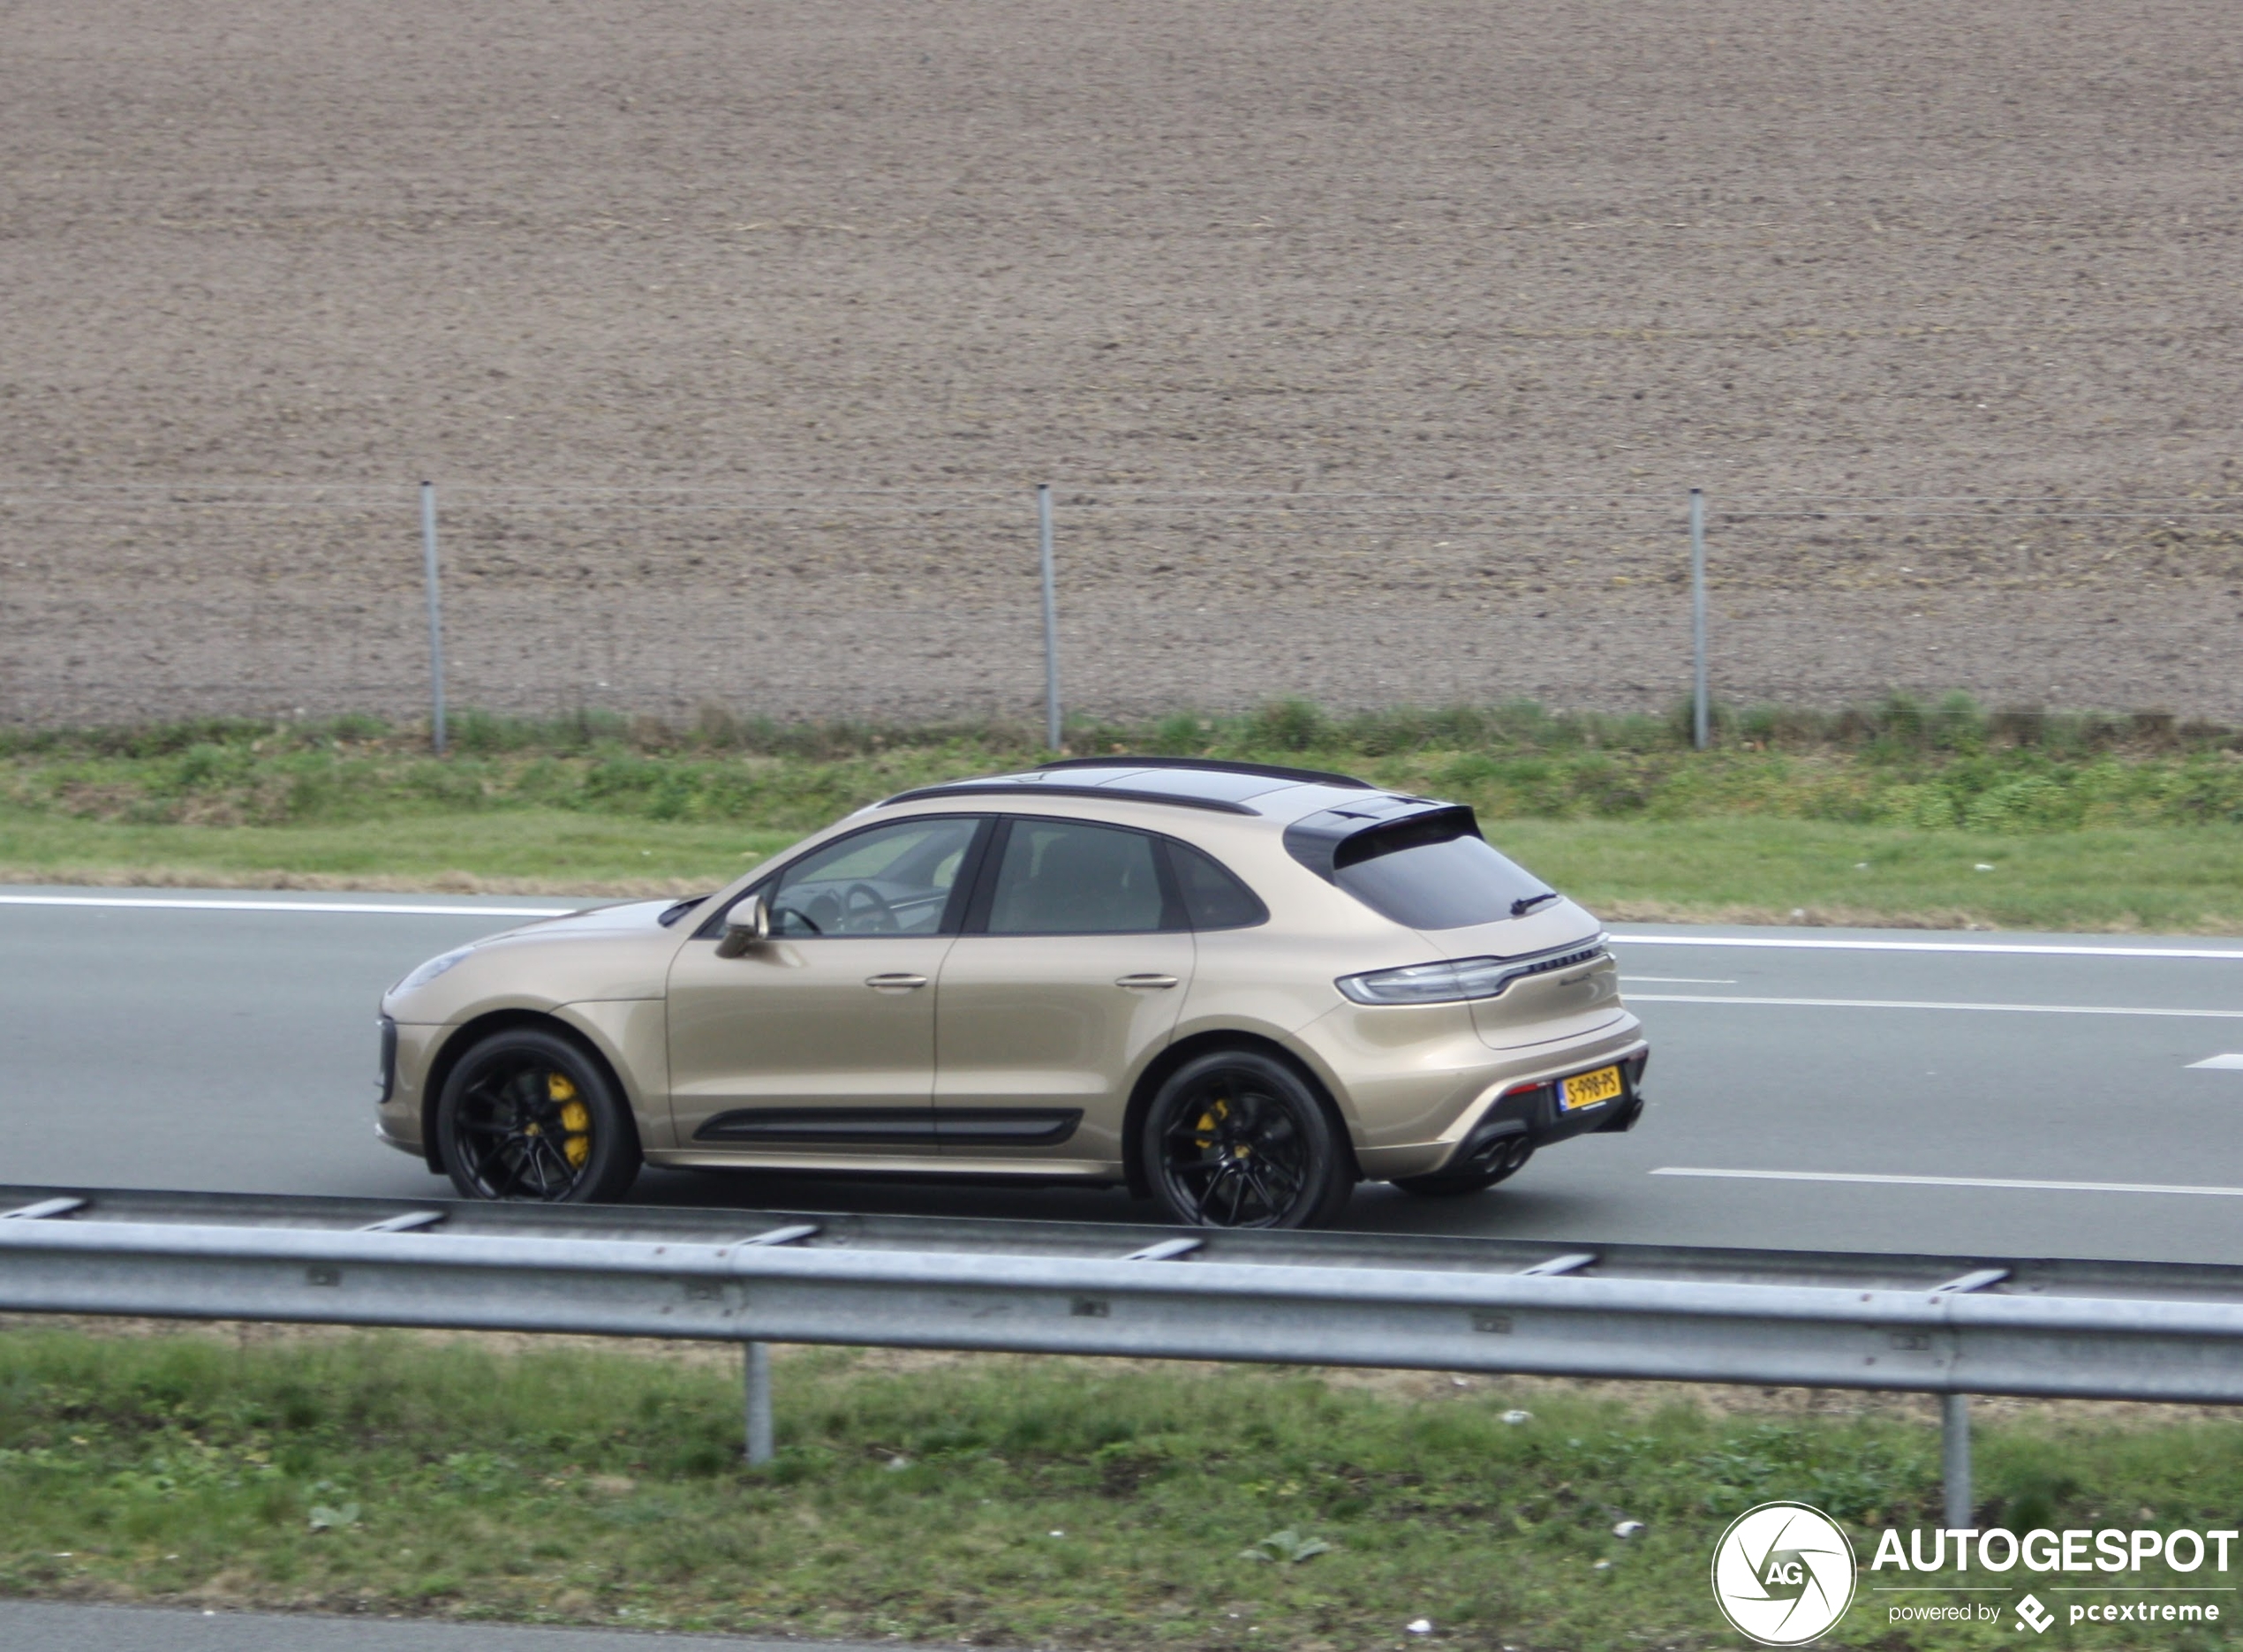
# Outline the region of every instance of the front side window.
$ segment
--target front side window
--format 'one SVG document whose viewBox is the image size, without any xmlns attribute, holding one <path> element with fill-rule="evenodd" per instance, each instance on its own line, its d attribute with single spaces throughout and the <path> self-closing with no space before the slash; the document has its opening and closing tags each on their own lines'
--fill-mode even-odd
<svg viewBox="0 0 2243 1652">
<path fill-rule="evenodd" d="M 819 849 L 785 869 L 767 890 L 774 934 L 790 937 L 939 933 L 954 887 L 980 821 L 977 817 L 944 816 L 895 823 L 850 835 Z"/>
<path fill-rule="evenodd" d="M 1334 859 L 1333 879 L 1339 886 L 1391 920 L 1418 931 L 1445 930 L 1509 919 L 1555 898 L 1546 885 L 1490 846 L 1465 819 L 1445 815 L 1366 831 L 1342 842 Z"/>
<path fill-rule="evenodd" d="M 1011 821 L 996 875 L 987 923 L 988 933 L 1019 935 L 1148 932 L 1180 926 L 1165 922 L 1167 903 L 1156 861 L 1154 840 L 1144 833 L 1069 821 L 1017 818 Z"/>
</svg>

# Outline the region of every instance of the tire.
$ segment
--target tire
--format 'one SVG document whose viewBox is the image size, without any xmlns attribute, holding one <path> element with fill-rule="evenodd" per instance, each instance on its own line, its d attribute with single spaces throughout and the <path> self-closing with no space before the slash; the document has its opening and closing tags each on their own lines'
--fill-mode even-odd
<svg viewBox="0 0 2243 1652">
<path fill-rule="evenodd" d="M 439 1099 L 435 1124 L 443 1162 L 461 1196 L 475 1200 L 599 1203 L 616 1200 L 631 1187 L 642 1162 L 632 1115 L 604 1067 L 570 1037 L 530 1027 L 495 1031 L 477 1041 L 451 1068 Z"/>
<path fill-rule="evenodd" d="M 1479 1166 L 1468 1171 L 1444 1170 L 1422 1175 L 1393 1179 L 1393 1185 L 1413 1196 L 1425 1197 L 1456 1197 L 1478 1193 L 1504 1181 L 1522 1169 L 1532 1156 L 1533 1149 L 1520 1137 L 1516 1146 L 1499 1157 L 1492 1166 Z"/>
<path fill-rule="evenodd" d="M 1288 1228 L 1325 1226 L 1337 1219 L 1351 1196 L 1357 1174 L 1348 1141 L 1326 1101 L 1287 1063 L 1250 1050 L 1219 1050 L 1195 1058 L 1167 1077 L 1146 1113 L 1140 1137 L 1141 1161 L 1156 1201 L 1168 1221 L 1189 1226 Z"/>
</svg>

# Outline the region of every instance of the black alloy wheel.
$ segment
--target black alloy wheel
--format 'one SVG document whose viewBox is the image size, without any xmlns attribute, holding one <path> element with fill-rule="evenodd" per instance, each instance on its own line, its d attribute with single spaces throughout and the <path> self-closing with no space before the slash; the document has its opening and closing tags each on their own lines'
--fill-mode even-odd
<svg viewBox="0 0 2243 1652">
<path fill-rule="evenodd" d="M 1188 1062 L 1167 1079 L 1148 1110 L 1141 1139 L 1147 1179 L 1167 1218 L 1185 1226 L 1247 1228 L 1289 1228 L 1326 1225 L 1344 1209 L 1356 1179 L 1353 1158 L 1340 1125 L 1320 1097 L 1287 1063 L 1256 1051 L 1215 1051 Z"/>
<path fill-rule="evenodd" d="M 435 1120 L 444 1165 L 459 1193 L 470 1199 L 558 1203 L 609 1202 L 621 1196 L 636 1177 L 641 1157 L 634 1123 L 603 1069 L 571 1040 L 555 1033 L 525 1028 L 501 1030 L 480 1040 L 464 1055 L 446 1079 Z"/>
</svg>

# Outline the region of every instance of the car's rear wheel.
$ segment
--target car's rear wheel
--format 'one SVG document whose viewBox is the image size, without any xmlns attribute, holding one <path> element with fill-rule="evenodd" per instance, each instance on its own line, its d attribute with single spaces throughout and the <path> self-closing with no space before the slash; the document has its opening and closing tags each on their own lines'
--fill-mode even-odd
<svg viewBox="0 0 2243 1652">
<path fill-rule="evenodd" d="M 1343 1211 L 1356 1179 L 1353 1158 L 1335 1118 L 1307 1082 L 1287 1064 L 1257 1051 L 1214 1051 L 1187 1062 L 1165 1082 L 1146 1113 L 1141 1143 L 1147 1179 L 1167 1217 L 1181 1225 L 1226 1227 L 1287 1228 L 1326 1225 Z"/>
<path fill-rule="evenodd" d="M 435 1123 L 443 1161 L 459 1193 L 471 1199 L 566 1203 L 611 1202 L 629 1188 L 640 1166 L 640 1150 L 631 1115 L 603 1068 L 570 1038 L 531 1027 L 492 1032 L 470 1048 L 448 1075 L 439 1102 Z"/>
<path fill-rule="evenodd" d="M 1465 1169 L 1450 1169 L 1416 1176 L 1395 1178 L 1393 1184 L 1408 1194 L 1419 1196 L 1448 1197 L 1478 1193 L 1509 1178 L 1522 1169 L 1531 1157 L 1533 1149 L 1523 1137 L 1517 1137 L 1496 1153 L 1489 1163 Z"/>
</svg>

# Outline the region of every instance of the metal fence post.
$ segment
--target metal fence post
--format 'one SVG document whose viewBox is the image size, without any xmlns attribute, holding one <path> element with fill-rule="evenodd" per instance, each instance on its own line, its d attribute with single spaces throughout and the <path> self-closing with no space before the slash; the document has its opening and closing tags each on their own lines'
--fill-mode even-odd
<svg viewBox="0 0 2243 1652">
<path fill-rule="evenodd" d="M 1695 749 L 1705 750 L 1710 741 L 1710 717 L 1708 696 L 1707 608 L 1703 494 L 1700 488 L 1690 489 L 1689 505 L 1694 671 L 1693 681 L 1693 735 Z"/>
<path fill-rule="evenodd" d="M 1041 592 L 1046 662 L 1046 687 L 1047 748 L 1055 751 L 1061 747 L 1061 716 L 1056 614 L 1052 487 L 1049 484 L 1039 484 L 1037 490 L 1038 517 Z"/>
<path fill-rule="evenodd" d="M 1967 1529 L 1973 1525 L 1973 1506 L 1969 1399 L 1967 1395 L 1949 1393 L 1941 1397 L 1945 1521 L 1949 1529 Z"/>
<path fill-rule="evenodd" d="M 432 738 L 434 751 L 441 756 L 447 750 L 447 722 L 435 500 L 433 482 L 425 480 L 419 486 L 432 686 Z"/>
<path fill-rule="evenodd" d="M 751 1467 L 769 1463 L 774 1455 L 769 1345 L 760 1341 L 750 1341 L 744 1345 L 744 1386 L 746 1460 Z"/>
</svg>

